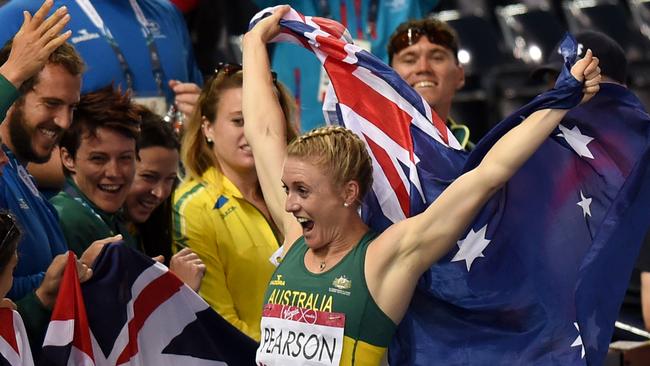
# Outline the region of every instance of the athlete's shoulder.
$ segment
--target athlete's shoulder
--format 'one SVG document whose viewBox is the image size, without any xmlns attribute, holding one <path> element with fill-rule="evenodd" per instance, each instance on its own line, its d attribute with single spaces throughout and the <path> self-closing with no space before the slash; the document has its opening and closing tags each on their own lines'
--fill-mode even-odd
<svg viewBox="0 0 650 366">
<path fill-rule="evenodd" d="M 61 191 L 54 196 L 50 198 L 49 202 L 53 205 L 59 214 L 64 211 L 76 208 L 76 207 L 81 205 L 77 202 L 65 192 Z"/>
</svg>

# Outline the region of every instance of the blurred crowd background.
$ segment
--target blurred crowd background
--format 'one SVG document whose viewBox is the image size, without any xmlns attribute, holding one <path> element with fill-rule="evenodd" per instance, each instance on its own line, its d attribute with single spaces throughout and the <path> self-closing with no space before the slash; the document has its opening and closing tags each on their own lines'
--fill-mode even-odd
<svg viewBox="0 0 650 366">
<path fill-rule="evenodd" d="M 587 29 L 601 31 L 616 40 L 625 50 L 629 62 L 628 85 L 647 107 L 650 101 L 650 0 L 528 0 L 520 1 L 486 0 L 293 0 L 286 2 L 307 15 L 324 16 L 345 22 L 345 13 L 363 13 L 364 25 L 372 8 L 381 13 L 381 8 L 409 8 L 411 16 L 421 14 L 448 22 L 458 33 L 461 44 L 459 58 L 465 69 L 467 79 L 465 86 L 454 98 L 452 114 L 455 120 L 468 126 L 472 132 L 472 140 L 476 142 L 496 123 L 546 88 L 548 81 L 531 78 L 532 71 L 546 60 L 565 32 L 575 33 Z M 171 0 L 184 14 L 191 36 L 198 65 L 204 76 L 210 76 L 219 62 L 241 62 L 241 35 L 246 32 L 250 18 L 262 8 L 284 2 L 264 0 Z M 318 108 L 304 104 L 302 131 L 321 124 Z M 279 70 L 279 79 L 291 88 L 300 103 L 300 94 L 309 93 L 288 74 Z M 372 48 L 372 52 L 386 61 L 385 43 L 394 29 L 378 26 L 378 38 L 385 40 L 383 49 Z M 278 69 L 278 60 L 274 58 L 273 66 Z"/>
<path fill-rule="evenodd" d="M 607 34 L 620 43 L 626 52 L 629 62 L 628 85 L 648 107 L 650 100 L 650 0 L 584 0 L 564 1 L 536 0 L 514 1 L 470 0 L 442 0 L 438 1 L 420 1 L 423 14 L 446 21 L 458 32 L 461 43 L 459 58 L 465 69 L 467 79 L 465 86 L 454 98 L 452 115 L 456 120 L 469 126 L 472 133 L 472 140 L 477 141 L 497 122 L 546 88 L 547 81 L 530 78 L 533 70 L 545 62 L 550 53 L 566 31 L 574 33 L 586 29 L 597 30 Z M 254 1 L 194 0 L 174 0 L 184 13 L 191 33 L 196 57 L 203 74 L 210 74 L 218 62 L 237 62 L 241 61 L 240 36 L 247 30 L 249 18 L 262 7 L 275 2 Z M 324 7 L 354 7 L 356 0 L 336 0 L 324 1 L 302 0 L 290 2 L 296 8 L 314 3 L 313 8 L 322 13 Z M 376 0 L 378 7 L 406 6 L 414 0 Z M 294 84 L 280 71 L 278 77 L 290 87 Z M 310 14 L 319 16 L 328 15 L 337 18 L 336 14 Z M 385 55 L 385 49 L 372 53 Z M 382 37 L 388 38 L 391 30 Z"/>
</svg>

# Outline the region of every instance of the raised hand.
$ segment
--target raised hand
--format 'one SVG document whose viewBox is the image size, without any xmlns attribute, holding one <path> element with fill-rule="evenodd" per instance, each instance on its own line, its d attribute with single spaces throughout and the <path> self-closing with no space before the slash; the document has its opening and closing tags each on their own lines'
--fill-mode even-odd
<svg viewBox="0 0 650 366">
<path fill-rule="evenodd" d="M 192 114 L 199 97 L 201 89 L 197 84 L 191 83 L 184 83 L 177 80 L 169 80 L 169 86 L 173 91 L 175 95 L 175 99 L 174 103 L 181 112 L 185 114 L 186 118 L 187 118 Z"/>
<path fill-rule="evenodd" d="M 592 98 L 599 90 L 599 86 L 601 79 L 601 71 L 598 65 L 599 61 L 597 57 L 595 57 L 589 48 L 586 52 L 584 57 L 576 62 L 571 69 L 571 74 L 579 81 L 584 81 L 584 85 L 583 90 L 584 96 L 581 102 L 582 104 Z"/>
<path fill-rule="evenodd" d="M 46 17 L 53 5 L 53 0 L 46 0 L 38 11 L 32 17 L 27 10 L 23 12 L 24 20 L 22 25 L 14 37 L 11 51 L 7 61 L 0 68 L 0 73 L 17 88 L 25 81 L 40 71 L 47 61 L 52 52 L 70 37 L 71 31 L 59 34 L 71 19 L 65 6 L 56 10 L 50 17 Z"/>
<path fill-rule="evenodd" d="M 198 255 L 188 248 L 184 248 L 172 257 L 170 263 L 170 270 L 185 283 L 196 292 L 199 290 L 206 267 Z"/>
<path fill-rule="evenodd" d="M 245 37 L 250 37 L 248 34 L 253 35 L 257 35 L 264 43 L 268 43 L 272 39 L 279 34 L 281 29 L 279 23 L 280 19 L 291 9 L 288 5 L 282 5 L 284 6 L 277 7 L 271 15 L 261 20 L 250 30 Z"/>
</svg>

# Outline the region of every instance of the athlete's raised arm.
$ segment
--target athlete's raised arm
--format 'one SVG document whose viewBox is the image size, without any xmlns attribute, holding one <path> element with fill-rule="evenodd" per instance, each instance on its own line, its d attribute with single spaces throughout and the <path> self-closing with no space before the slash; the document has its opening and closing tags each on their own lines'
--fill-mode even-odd
<svg viewBox="0 0 650 366">
<path fill-rule="evenodd" d="M 284 236 L 285 253 L 293 242 L 301 235 L 302 229 L 294 217 L 285 211 L 285 203 L 286 197 L 281 180 L 283 165 L 286 155 L 287 138 L 286 117 L 278 101 L 277 92 L 271 71 L 266 45 L 280 31 L 279 20 L 290 8 L 286 6 L 278 9 L 270 16 L 262 20 L 243 37 L 243 97 L 242 104 L 245 123 L 244 128 L 246 138 L 253 151 L 258 178 L 263 192 L 266 203 L 274 220 Z"/>
</svg>

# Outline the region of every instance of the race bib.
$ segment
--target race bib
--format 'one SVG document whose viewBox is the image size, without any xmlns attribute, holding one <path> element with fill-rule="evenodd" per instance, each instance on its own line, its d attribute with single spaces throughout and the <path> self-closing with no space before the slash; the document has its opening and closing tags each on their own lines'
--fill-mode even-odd
<svg viewBox="0 0 650 366">
<path fill-rule="evenodd" d="M 330 366 L 339 365 L 342 353 L 345 319 L 345 314 L 341 313 L 324 312 L 300 308 L 295 306 L 272 304 L 267 304 L 264 308 L 261 324 L 261 341 L 256 353 L 256 362 L 258 366 L 278 366 L 282 365 L 295 366 L 299 365 Z"/>
<path fill-rule="evenodd" d="M 151 96 L 149 97 L 137 96 L 132 98 L 133 102 L 147 107 L 156 114 L 160 116 L 165 116 L 167 109 L 167 104 L 165 98 L 161 96 Z"/>
</svg>

